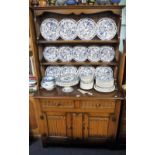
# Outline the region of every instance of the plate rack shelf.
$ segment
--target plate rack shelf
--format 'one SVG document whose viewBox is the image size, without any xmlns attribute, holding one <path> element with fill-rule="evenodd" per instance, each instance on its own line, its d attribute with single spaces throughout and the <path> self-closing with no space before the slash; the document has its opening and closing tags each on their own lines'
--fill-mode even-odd
<svg viewBox="0 0 155 155">
<path fill-rule="evenodd" d="M 95 67 L 103 65 L 112 67 L 114 71 L 114 76 L 116 87 L 117 88 L 114 92 L 108 93 L 100 93 L 93 90 L 93 89 L 89 91 L 93 93 L 92 97 L 87 94 L 82 94 L 78 91 L 79 85 L 75 86 L 73 92 L 66 94 L 58 87 L 51 91 L 47 91 L 40 88 L 35 95 L 36 102 L 35 107 L 38 120 L 39 127 L 39 131 L 42 137 L 43 145 L 45 146 L 51 142 L 54 143 L 66 143 L 71 142 L 75 143 L 78 142 L 81 144 L 85 143 L 88 144 L 100 144 L 112 142 L 116 140 L 119 119 L 121 104 L 122 96 L 118 86 L 119 56 L 120 31 L 121 25 L 121 17 L 122 9 L 126 6 L 114 5 L 96 5 L 92 6 L 86 5 L 82 6 L 64 6 L 30 7 L 33 14 L 34 27 L 35 31 L 34 36 L 35 36 L 36 52 L 36 62 L 38 67 L 36 68 L 39 73 L 38 76 L 39 82 L 38 80 L 39 86 L 41 80 L 44 75 L 45 70 L 47 66 L 52 65 L 61 65 L 59 66 L 68 65 L 80 66 L 83 65 L 91 65 Z M 88 17 L 93 19 L 94 21 L 98 21 L 99 19 L 104 17 L 108 17 L 112 18 L 116 22 L 118 29 L 117 34 L 114 39 L 107 41 L 103 41 L 96 38 L 92 40 L 86 41 L 78 39 L 67 41 L 60 39 L 56 41 L 47 41 L 43 39 L 40 33 L 40 25 L 43 20 L 50 17 L 54 18 L 59 21 L 64 18 L 72 18 L 77 21 L 82 18 Z M 101 46 L 105 45 L 109 45 L 114 47 L 115 51 L 115 57 L 114 61 L 107 63 L 99 61 L 100 62 L 89 62 L 91 61 L 79 62 L 72 61 L 70 62 L 64 62 L 58 61 L 51 63 L 45 61 L 43 57 L 43 48 L 49 45 L 59 46 L 66 45 L 72 46 L 81 45 L 85 46 L 94 45 Z"/>
</svg>

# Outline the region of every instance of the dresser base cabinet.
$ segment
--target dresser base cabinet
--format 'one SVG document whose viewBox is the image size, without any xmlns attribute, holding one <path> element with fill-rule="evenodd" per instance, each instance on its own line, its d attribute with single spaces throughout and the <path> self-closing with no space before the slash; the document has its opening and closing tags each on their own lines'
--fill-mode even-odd
<svg viewBox="0 0 155 155">
<path fill-rule="evenodd" d="M 116 136 L 117 132 L 119 118 L 120 108 L 121 103 L 120 100 L 108 99 L 102 99 L 82 100 L 60 99 L 41 98 L 36 100 L 35 108 L 37 112 L 39 128 L 40 133 L 45 144 L 50 141 L 56 143 L 78 143 L 82 144 L 83 143 L 102 143 L 115 141 Z"/>
</svg>

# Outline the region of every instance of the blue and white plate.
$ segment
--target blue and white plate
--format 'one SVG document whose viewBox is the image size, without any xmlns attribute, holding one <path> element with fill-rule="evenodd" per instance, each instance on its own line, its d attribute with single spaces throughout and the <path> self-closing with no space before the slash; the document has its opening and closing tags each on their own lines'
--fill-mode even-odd
<svg viewBox="0 0 155 155">
<path fill-rule="evenodd" d="M 61 67 L 57 66 L 48 66 L 45 71 L 45 76 L 50 77 L 52 77 L 56 79 L 59 77 L 60 77 L 61 69 Z"/>
<path fill-rule="evenodd" d="M 97 34 L 98 38 L 100 38 L 102 40 L 110 40 L 114 38 L 117 33 L 117 26 L 114 20 L 110 18 L 104 18 L 100 19 L 97 23 Z"/>
<path fill-rule="evenodd" d="M 64 40 L 74 40 L 77 36 L 77 25 L 75 20 L 73 19 L 69 19 L 65 18 L 67 19 L 62 19 L 59 24 L 60 30 L 60 37 Z"/>
<path fill-rule="evenodd" d="M 110 62 L 114 59 L 115 55 L 115 51 L 113 47 L 109 46 L 102 46 L 100 49 L 100 55 L 101 61 L 106 62 Z"/>
<path fill-rule="evenodd" d="M 59 59 L 63 62 L 68 62 L 72 60 L 73 58 L 73 51 L 72 47 L 67 46 L 63 46 L 59 48 Z"/>
<path fill-rule="evenodd" d="M 79 62 L 83 62 L 87 60 L 88 52 L 87 53 L 87 48 L 84 46 L 75 46 L 73 49 L 73 56 L 75 61 Z"/>
<path fill-rule="evenodd" d="M 94 20 L 90 18 L 84 18 L 80 20 L 79 19 L 77 26 L 77 31 L 78 37 L 82 40 L 91 40 L 95 37 L 96 33 L 96 24 Z"/>
<path fill-rule="evenodd" d="M 58 39 L 59 37 L 59 24 L 57 20 L 53 18 L 48 18 L 46 19 L 41 23 L 40 30 L 42 37 L 47 40 L 53 40 L 53 41 Z"/>
<path fill-rule="evenodd" d="M 47 48 L 46 46 L 43 52 L 43 55 L 46 61 L 50 62 L 54 62 L 58 60 L 59 53 L 58 52 L 58 48 L 54 46 L 48 46 Z"/>
<path fill-rule="evenodd" d="M 104 81 L 108 81 L 112 79 L 113 79 L 113 71 L 111 67 L 108 67 L 100 66 L 96 68 L 95 73 L 96 79 L 98 79 Z"/>
<path fill-rule="evenodd" d="M 90 82 L 94 79 L 95 69 L 94 67 L 90 66 L 81 66 L 80 68 L 79 66 L 78 72 L 80 79 L 84 82 Z"/>
<path fill-rule="evenodd" d="M 56 84 L 63 87 L 69 87 L 77 84 L 79 81 L 78 75 L 77 68 L 73 66 L 64 66 L 62 67 L 61 68 L 61 72 L 59 78 L 56 79 Z"/>
<path fill-rule="evenodd" d="M 61 70 L 61 77 L 66 76 L 77 76 L 78 75 L 77 68 L 73 66 L 63 66 Z"/>
<path fill-rule="evenodd" d="M 88 49 L 88 60 L 92 62 L 98 62 L 100 59 L 100 47 L 96 46 L 89 46 Z"/>
</svg>

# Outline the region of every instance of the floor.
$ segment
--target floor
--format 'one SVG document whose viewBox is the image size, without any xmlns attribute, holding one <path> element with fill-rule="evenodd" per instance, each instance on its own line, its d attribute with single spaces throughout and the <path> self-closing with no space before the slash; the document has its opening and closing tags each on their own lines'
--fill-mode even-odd
<svg viewBox="0 0 155 155">
<path fill-rule="evenodd" d="M 39 140 L 37 140 L 31 143 L 30 146 L 29 151 L 29 155 L 126 155 L 126 150 L 111 150 L 99 148 L 82 148 L 68 147 L 70 148 L 54 146 L 52 148 L 52 146 L 47 148 L 43 148 L 41 142 L 40 138 Z"/>
</svg>

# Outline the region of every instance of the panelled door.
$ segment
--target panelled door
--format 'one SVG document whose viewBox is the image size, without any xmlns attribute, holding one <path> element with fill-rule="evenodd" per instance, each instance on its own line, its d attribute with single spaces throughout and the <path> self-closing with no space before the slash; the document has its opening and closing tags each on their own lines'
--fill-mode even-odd
<svg viewBox="0 0 155 155">
<path fill-rule="evenodd" d="M 81 113 L 55 112 L 46 112 L 48 113 L 44 113 L 46 120 L 44 120 L 45 125 L 46 127 L 45 131 L 47 131 L 47 135 L 50 137 L 69 138 L 76 139 L 98 138 L 102 139 L 103 138 L 107 138 L 114 137 L 116 129 L 115 120 L 116 122 L 114 115 L 112 114 L 106 114 L 100 113 L 102 114 L 90 113 Z"/>
<path fill-rule="evenodd" d="M 48 135 L 48 136 L 55 137 L 70 137 L 70 132 L 69 130 L 71 129 L 70 124 L 70 117 L 67 113 L 55 112 L 52 112 L 44 114 L 46 115 L 46 123 L 48 124 L 46 124 Z"/>
<path fill-rule="evenodd" d="M 115 126 L 114 122 L 115 120 L 113 115 L 109 114 L 103 114 L 87 113 L 89 114 L 84 114 L 84 137 L 87 138 L 110 138 L 114 136 L 115 132 Z"/>
</svg>

